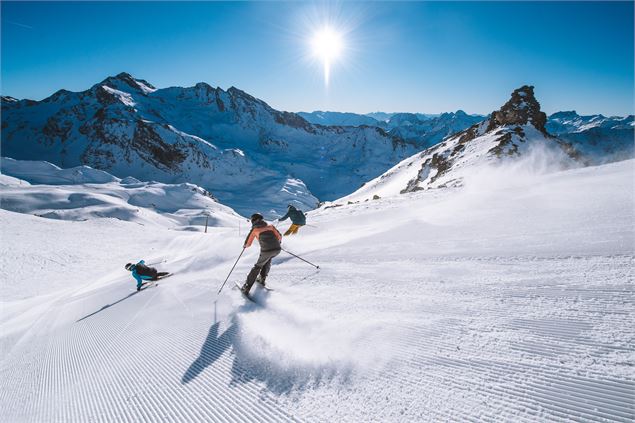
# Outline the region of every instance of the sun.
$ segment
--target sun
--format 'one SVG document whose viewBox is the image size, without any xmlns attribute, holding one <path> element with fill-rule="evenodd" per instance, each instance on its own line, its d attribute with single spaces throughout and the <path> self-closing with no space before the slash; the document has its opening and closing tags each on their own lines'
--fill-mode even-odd
<svg viewBox="0 0 635 423">
<path fill-rule="evenodd" d="M 323 62 L 324 74 L 325 85 L 328 86 L 330 77 L 331 66 L 341 57 L 344 48 L 343 37 L 339 32 L 330 27 L 326 26 L 315 32 L 311 40 L 311 44 L 313 55 Z"/>
</svg>

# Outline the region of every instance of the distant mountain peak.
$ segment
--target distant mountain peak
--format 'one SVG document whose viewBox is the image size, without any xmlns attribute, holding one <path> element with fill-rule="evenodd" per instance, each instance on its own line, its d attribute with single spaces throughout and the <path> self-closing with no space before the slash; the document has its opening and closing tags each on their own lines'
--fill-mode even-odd
<svg viewBox="0 0 635 423">
<path fill-rule="evenodd" d="M 512 92 L 511 99 L 506 102 L 500 109 L 492 113 L 487 131 L 493 130 L 494 128 L 502 126 L 519 126 L 526 125 L 530 123 L 543 134 L 547 134 L 545 127 L 547 117 L 545 113 L 540 110 L 540 105 L 534 95 L 534 87 L 525 85 Z"/>
<path fill-rule="evenodd" d="M 99 85 L 105 85 L 111 88 L 119 90 L 127 91 L 127 89 L 131 88 L 136 91 L 145 94 L 155 91 L 157 88 L 145 80 L 135 78 L 127 72 L 122 72 L 114 76 L 110 76 L 103 80 Z"/>
<path fill-rule="evenodd" d="M 578 117 L 578 113 L 574 110 L 570 110 L 572 111 L 562 111 L 554 113 L 549 117 L 550 119 L 557 118 L 563 118 Z"/>
<path fill-rule="evenodd" d="M 9 96 L 1 96 L 1 100 L 2 102 L 13 103 L 18 102 L 19 100 L 13 97 Z"/>
<path fill-rule="evenodd" d="M 205 82 L 199 82 L 195 84 L 195 88 L 208 90 L 212 90 L 214 89 L 212 86 Z"/>
</svg>

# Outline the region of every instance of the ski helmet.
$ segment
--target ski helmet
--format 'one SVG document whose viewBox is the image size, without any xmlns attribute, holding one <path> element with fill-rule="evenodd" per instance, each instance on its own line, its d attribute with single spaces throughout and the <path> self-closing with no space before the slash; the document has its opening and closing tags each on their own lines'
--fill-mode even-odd
<svg viewBox="0 0 635 423">
<path fill-rule="evenodd" d="M 256 223 L 255 222 L 265 219 L 263 217 L 260 213 L 255 213 L 253 214 L 252 214 L 250 219 L 252 223 Z"/>
<path fill-rule="evenodd" d="M 128 263 L 125 265 L 125 269 L 127 270 L 131 270 L 131 269 L 133 265 L 132 263 Z"/>
</svg>

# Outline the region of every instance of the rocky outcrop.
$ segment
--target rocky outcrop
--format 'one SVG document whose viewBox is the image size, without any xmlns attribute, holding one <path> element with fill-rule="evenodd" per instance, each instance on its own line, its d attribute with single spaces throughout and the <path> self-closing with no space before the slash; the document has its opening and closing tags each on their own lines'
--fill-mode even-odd
<svg viewBox="0 0 635 423">
<path fill-rule="evenodd" d="M 511 97 L 500 109 L 492 112 L 488 119 L 450 137 L 440 144 L 424 151 L 421 155 L 424 159 L 418 172 L 400 193 L 412 192 L 432 186 L 446 186 L 460 184 L 460 179 L 447 176 L 466 163 L 482 160 L 474 151 L 481 151 L 486 146 L 486 159 L 500 160 L 506 157 L 517 157 L 522 155 L 522 151 L 527 151 L 529 141 L 543 142 L 560 150 L 573 160 L 583 161 L 581 155 L 571 144 L 550 135 L 545 128 L 547 118 L 545 113 L 540 110 L 540 103 L 535 99 L 533 86 L 524 85 L 512 92 Z"/>
<path fill-rule="evenodd" d="M 540 105 L 534 95 L 534 87 L 525 85 L 513 91 L 511 99 L 498 110 L 493 112 L 489 120 L 489 124 L 487 130 L 490 131 L 497 127 L 530 124 L 541 132 L 546 135 L 547 133 L 545 126 L 547 119 L 546 114 L 540 110 Z"/>
</svg>

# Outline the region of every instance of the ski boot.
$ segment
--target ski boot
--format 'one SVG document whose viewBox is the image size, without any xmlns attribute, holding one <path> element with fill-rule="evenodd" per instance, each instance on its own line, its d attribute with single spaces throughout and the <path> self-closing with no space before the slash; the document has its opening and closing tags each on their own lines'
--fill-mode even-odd
<svg viewBox="0 0 635 423">
<path fill-rule="evenodd" d="M 256 277 L 256 282 L 262 286 L 263 288 L 266 287 L 265 279 L 260 275 L 258 275 L 257 279 Z"/>
</svg>

